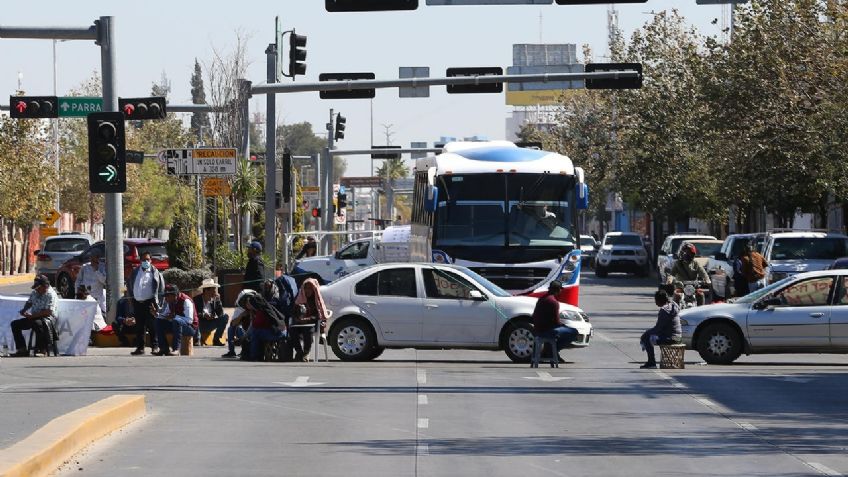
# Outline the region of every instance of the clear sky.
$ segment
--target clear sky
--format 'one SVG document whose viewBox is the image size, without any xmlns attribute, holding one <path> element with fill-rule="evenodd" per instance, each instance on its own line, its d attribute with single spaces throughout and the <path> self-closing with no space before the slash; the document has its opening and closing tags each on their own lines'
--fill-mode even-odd
<svg viewBox="0 0 848 477">
<path fill-rule="evenodd" d="M 431 77 L 444 76 L 445 68 L 461 66 L 511 66 L 513 43 L 571 43 L 591 45 L 598 61 L 606 50 L 606 5 L 578 6 L 539 5 L 493 6 L 427 6 L 423 0 L 415 12 L 327 13 L 322 0 L 196 1 L 5 0 L 1 26 L 89 26 L 98 16 L 114 16 L 117 36 L 117 86 L 119 97 L 145 96 L 164 73 L 172 84 L 171 103 L 190 104 L 190 80 L 195 58 L 208 65 L 214 49 L 229 51 L 239 33 L 248 39 L 249 79 L 257 84 L 266 82 L 265 47 L 274 41 L 275 16 L 280 16 L 284 30 L 294 28 L 308 39 L 307 75 L 296 81 L 315 82 L 320 72 L 373 71 L 378 79 L 397 78 L 400 66 L 429 66 Z M 394 145 L 409 146 L 410 141 L 436 142 L 440 136 L 504 138 L 505 119 L 512 107 L 505 105 L 503 94 L 447 95 L 442 87 L 432 87 L 429 98 L 398 98 L 397 89 L 378 90 L 373 103 L 373 144 L 386 144 L 387 127 Z M 371 104 L 369 100 L 320 100 L 317 92 L 277 95 L 277 124 L 310 121 L 316 132 L 323 133 L 331 107 L 347 118 L 346 138 L 338 145 L 340 149 L 368 148 L 372 137 Z M 0 90 L 13 95 L 19 82 L 28 95 L 53 94 L 53 53 L 51 40 L 0 39 Z M 645 4 L 618 4 L 620 27 L 628 34 L 650 19 L 650 12 L 676 8 L 703 33 L 718 34 L 722 7 L 696 5 L 694 0 L 650 0 Z M 58 95 L 65 95 L 100 68 L 99 49 L 90 41 L 70 41 L 57 43 Z M 350 156 L 347 176 L 369 175 L 370 160 L 364 156 Z M 264 95 L 251 99 L 251 111 L 265 112 Z"/>
</svg>

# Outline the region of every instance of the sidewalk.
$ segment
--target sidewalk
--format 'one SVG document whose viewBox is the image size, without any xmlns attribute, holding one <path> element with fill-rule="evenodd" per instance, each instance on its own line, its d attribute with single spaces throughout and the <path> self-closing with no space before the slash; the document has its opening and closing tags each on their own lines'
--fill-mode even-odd
<svg viewBox="0 0 848 477">
<path fill-rule="evenodd" d="M 26 274 L 4 275 L 0 275 L 0 286 L 13 285 L 23 284 L 27 283 L 31 283 L 35 277 L 35 273 L 30 273 Z"/>
</svg>

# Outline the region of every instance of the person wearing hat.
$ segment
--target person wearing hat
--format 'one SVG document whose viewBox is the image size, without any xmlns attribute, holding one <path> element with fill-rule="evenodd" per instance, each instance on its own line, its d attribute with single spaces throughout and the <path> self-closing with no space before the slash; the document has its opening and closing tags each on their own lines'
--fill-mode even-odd
<svg viewBox="0 0 848 477">
<path fill-rule="evenodd" d="M 221 300 L 218 294 L 218 290 L 219 286 L 214 279 L 209 278 L 203 280 L 201 287 L 202 293 L 194 298 L 195 309 L 198 310 L 199 324 L 199 331 L 198 335 L 195 339 L 195 344 L 203 345 L 203 334 L 208 333 L 214 329 L 213 342 L 213 346 L 224 346 L 222 338 L 229 321 L 229 316 L 225 314 Z"/>
<path fill-rule="evenodd" d="M 194 337 L 199 326 L 198 321 L 198 315 L 193 301 L 189 296 L 182 292 L 173 284 L 165 285 L 164 298 L 165 303 L 155 320 L 156 333 L 161 347 L 158 356 L 172 356 L 179 353 L 182 336 Z M 172 333 L 172 347 L 168 349 L 166 334 L 169 329 Z"/>
<path fill-rule="evenodd" d="M 11 326 L 17 352 L 11 357 L 24 357 L 29 356 L 29 349 L 21 331 L 31 330 L 39 335 L 44 332 L 45 319 L 56 317 L 58 308 L 58 296 L 56 292 L 50 285 L 48 278 L 44 275 L 37 275 L 34 281 L 31 294 L 25 305 L 19 312 L 22 318 L 12 321 Z"/>
<path fill-rule="evenodd" d="M 537 336 L 542 336 L 551 335 L 556 336 L 557 342 L 557 348 L 556 352 L 558 352 L 572 342 L 577 334 L 577 330 L 564 325 L 560 320 L 559 307 L 560 303 L 557 298 L 562 289 L 562 282 L 554 280 L 550 284 L 547 293 L 538 299 L 532 316 L 533 328 L 533 334 Z"/>
<path fill-rule="evenodd" d="M 249 257 L 244 276 L 244 288 L 254 290 L 262 294 L 262 285 L 264 278 L 264 264 L 261 258 L 262 246 L 260 242 L 256 241 L 249 242 L 247 253 Z"/>
</svg>

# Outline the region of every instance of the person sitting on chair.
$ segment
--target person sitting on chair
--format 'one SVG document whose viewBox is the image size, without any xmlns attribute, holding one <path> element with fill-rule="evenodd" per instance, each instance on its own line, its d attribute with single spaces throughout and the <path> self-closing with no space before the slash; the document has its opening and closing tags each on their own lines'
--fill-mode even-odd
<svg viewBox="0 0 848 477">
<path fill-rule="evenodd" d="M 320 293 L 318 281 L 310 277 L 304 281 L 295 300 L 295 305 L 302 306 L 300 316 L 293 316 L 290 323 L 289 332 L 290 345 L 295 352 L 295 361 L 307 361 L 313 342 L 313 333 L 317 324 L 323 333 L 329 314 Z"/>
<path fill-rule="evenodd" d="M 669 300 L 668 294 L 664 290 L 660 290 L 655 293 L 655 304 L 659 307 L 658 318 L 654 327 L 645 331 L 640 338 L 640 343 L 643 350 L 646 351 L 648 360 L 640 368 L 656 368 L 656 364 L 654 350 L 653 346 L 657 344 L 670 344 L 679 342 L 682 335 L 682 331 L 679 316 L 679 305 L 673 300 Z"/>
<path fill-rule="evenodd" d="M 94 319 L 92 323 L 92 338 L 94 333 L 106 327 L 106 324 L 99 303 L 95 310 Z M 75 298 L 79 300 L 97 302 L 96 298 L 91 295 L 87 286 L 81 284 L 77 289 Z"/>
<path fill-rule="evenodd" d="M 31 294 L 25 305 L 19 312 L 22 318 L 12 321 L 11 326 L 17 352 L 11 357 L 26 357 L 30 355 L 27 344 L 23 337 L 22 330 L 31 330 L 39 336 L 43 336 L 46 319 L 56 319 L 58 307 L 58 296 L 56 292 L 50 285 L 49 279 L 44 275 L 37 275 L 34 281 Z"/>
<path fill-rule="evenodd" d="M 217 291 L 219 287 L 215 280 L 211 279 L 204 279 L 201 285 L 202 293 L 194 298 L 195 309 L 198 311 L 199 323 L 199 328 L 198 333 L 195 338 L 195 344 L 199 345 L 203 345 L 203 334 L 208 333 L 214 330 L 213 341 L 213 346 L 224 346 L 222 338 L 229 321 L 229 317 L 224 311 L 222 303 Z"/>
<path fill-rule="evenodd" d="M 284 316 L 281 314 L 261 296 L 252 296 L 247 299 L 247 309 L 252 313 L 252 321 L 249 333 L 250 349 L 250 360 L 261 361 L 264 355 L 264 343 L 285 337 L 286 326 Z"/>
<path fill-rule="evenodd" d="M 557 343 L 557 353 L 562 349 L 572 342 L 577 335 L 577 330 L 564 325 L 560 321 L 558 296 L 562 289 L 562 283 L 558 281 L 552 281 L 549 286 L 547 293 L 538 299 L 532 315 L 533 327 L 533 334 L 537 336 L 547 336 L 556 337 Z"/>
</svg>

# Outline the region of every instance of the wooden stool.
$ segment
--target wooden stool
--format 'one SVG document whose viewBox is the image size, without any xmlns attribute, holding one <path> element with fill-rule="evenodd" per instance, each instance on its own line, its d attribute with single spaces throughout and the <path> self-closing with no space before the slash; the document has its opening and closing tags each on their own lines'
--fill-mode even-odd
<svg viewBox="0 0 848 477">
<path fill-rule="evenodd" d="M 193 356 L 193 337 L 187 335 L 182 337 L 181 342 L 180 350 L 179 354 L 182 356 Z"/>
<path fill-rule="evenodd" d="M 660 369 L 684 369 L 684 359 L 685 345 L 681 343 L 659 345 L 661 354 Z"/>
</svg>

